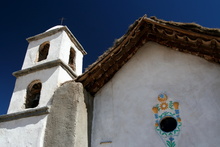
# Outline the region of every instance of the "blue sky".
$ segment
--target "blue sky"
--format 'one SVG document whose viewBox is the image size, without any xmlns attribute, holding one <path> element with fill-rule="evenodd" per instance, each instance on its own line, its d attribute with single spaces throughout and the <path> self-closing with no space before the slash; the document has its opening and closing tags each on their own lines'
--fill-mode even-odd
<svg viewBox="0 0 220 147">
<path fill-rule="evenodd" d="M 187 0 L 183 1 L 173 0 L 134 0 L 116 0 L 107 1 L 99 0 L 39 0 L 35 1 L 27 0 L 11 0 L 7 1 L 1 2 L 0 9 L 0 20 L 1 18 L 0 29 L 1 32 L 0 37 L 0 50 L 1 48 L 0 61 L 1 72 L 0 81 L 0 115 L 6 113 L 15 84 L 15 77 L 12 76 L 12 72 L 20 70 L 22 65 L 28 44 L 26 38 L 39 34 L 56 25 L 60 24 L 60 18 L 65 17 L 64 23 L 72 32 L 88 53 L 84 58 L 84 68 L 91 64 L 106 50 L 113 45 L 114 40 L 121 37 L 127 30 L 130 24 L 131 24 L 137 19 L 145 14 L 149 17 L 152 16 L 169 21 L 186 22 L 194 22 L 206 27 L 215 28 L 220 28 L 219 6 L 220 2 L 219 0 L 209 1 L 202 0 L 198 1 Z"/>
</svg>

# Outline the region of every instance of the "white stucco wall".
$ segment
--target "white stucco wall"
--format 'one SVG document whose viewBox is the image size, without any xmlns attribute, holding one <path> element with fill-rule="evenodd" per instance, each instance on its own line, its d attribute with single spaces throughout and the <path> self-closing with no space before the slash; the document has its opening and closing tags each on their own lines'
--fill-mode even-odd
<svg viewBox="0 0 220 147">
<path fill-rule="evenodd" d="M 38 40 L 32 41 L 29 43 L 25 57 L 23 64 L 22 69 L 24 69 L 47 62 L 55 60 L 59 58 L 60 46 L 61 46 L 62 36 L 62 32 L 59 32 L 55 34 L 54 35 L 43 38 Z M 37 62 L 38 58 L 38 54 L 40 45 L 48 40 L 50 42 L 50 46 L 48 54 L 47 59 L 43 60 L 39 62 Z"/>
<path fill-rule="evenodd" d="M 40 116 L 30 117 L 16 120 L 12 121 L 4 122 L 0 123 L 0 146 L 3 147 L 42 147 L 43 145 L 43 140 L 45 132 L 46 122 L 47 115 L 42 115 Z"/>
<path fill-rule="evenodd" d="M 218 117 L 220 112 L 220 101 L 219 97 L 220 93 L 220 65 L 215 63 L 211 63 L 201 58 L 191 55 L 172 50 L 168 48 L 152 42 L 149 42 L 142 47 L 122 68 L 95 96 L 94 103 L 94 114 L 92 131 L 92 147 L 97 147 L 101 146 L 106 147 L 142 147 L 146 146 L 153 147 L 165 147 L 165 145 L 154 129 L 155 118 L 151 108 L 158 103 L 157 96 L 162 92 L 166 92 L 169 98 L 180 103 L 180 115 L 183 124 L 178 143 L 178 147 L 196 147 L 219 146 L 220 142 L 219 138 L 220 134 L 220 117 Z M 102 142 L 106 142 L 108 141 L 112 141 L 112 143 L 100 144 Z"/>
<path fill-rule="evenodd" d="M 38 72 L 33 73 L 23 76 L 17 78 L 16 81 L 15 86 L 11 100 L 9 107 L 8 112 L 9 113 L 17 112 L 27 110 L 26 108 L 25 110 L 25 104 L 27 88 L 30 83 L 35 80 L 40 80 L 42 84 L 40 99 L 39 104 L 37 107 L 41 107 L 52 104 L 51 103 L 51 98 L 55 91 L 60 85 L 66 81 L 72 80 L 72 79 L 68 73 L 61 67 L 60 66 L 58 67 L 54 67 L 49 69 L 37 71 Z"/>
<path fill-rule="evenodd" d="M 38 40 L 32 41 L 30 42 L 27 50 L 22 68 L 23 69 L 29 68 L 35 66 L 35 65 L 39 65 L 47 62 L 59 59 L 63 61 L 66 65 L 68 65 L 70 50 L 71 46 L 75 51 L 76 53 L 76 57 L 75 61 L 76 65 L 76 69 L 75 73 L 79 76 L 82 72 L 82 62 L 83 56 L 82 54 L 76 47 L 70 39 L 65 31 L 63 31 L 55 34 Z M 38 58 L 38 54 L 40 45 L 48 40 L 50 42 L 50 46 L 47 58 L 46 59 L 39 62 L 37 62 Z"/>
<path fill-rule="evenodd" d="M 76 69 L 75 73 L 78 75 L 82 74 L 83 59 L 83 55 L 81 51 L 80 52 L 74 44 L 73 44 L 68 35 L 64 32 L 63 31 L 62 38 L 62 42 L 60 48 L 59 56 L 62 61 L 66 64 L 68 65 L 69 60 L 70 48 L 72 47 L 75 51 L 75 57 Z"/>
</svg>

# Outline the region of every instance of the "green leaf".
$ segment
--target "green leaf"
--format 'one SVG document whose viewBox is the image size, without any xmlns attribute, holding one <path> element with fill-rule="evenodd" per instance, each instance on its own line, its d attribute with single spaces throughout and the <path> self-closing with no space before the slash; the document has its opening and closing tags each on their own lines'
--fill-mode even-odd
<svg viewBox="0 0 220 147">
<path fill-rule="evenodd" d="M 171 143 L 170 141 L 166 141 L 168 146 L 170 147 Z"/>
<path fill-rule="evenodd" d="M 159 112 L 160 110 L 159 104 L 158 103 L 156 106 L 158 109 Z"/>
<path fill-rule="evenodd" d="M 169 108 L 173 110 L 174 109 L 173 106 L 173 102 L 171 100 L 169 103 Z"/>
<path fill-rule="evenodd" d="M 166 142 L 168 146 L 169 147 L 175 147 L 176 145 L 176 143 L 175 142 L 167 141 Z"/>
</svg>

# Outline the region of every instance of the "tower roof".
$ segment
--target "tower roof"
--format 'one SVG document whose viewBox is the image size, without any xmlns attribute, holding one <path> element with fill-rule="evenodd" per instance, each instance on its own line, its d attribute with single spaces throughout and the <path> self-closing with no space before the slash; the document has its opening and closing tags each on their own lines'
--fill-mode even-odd
<svg viewBox="0 0 220 147">
<path fill-rule="evenodd" d="M 49 29 L 44 32 L 46 32 L 56 29 L 64 27 L 63 25 L 57 25 L 53 27 L 52 27 Z"/>
</svg>

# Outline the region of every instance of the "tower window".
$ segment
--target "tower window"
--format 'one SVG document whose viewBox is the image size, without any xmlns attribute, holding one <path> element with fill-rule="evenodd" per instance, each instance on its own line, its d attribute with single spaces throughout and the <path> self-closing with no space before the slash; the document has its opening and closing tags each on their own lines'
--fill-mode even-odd
<svg viewBox="0 0 220 147">
<path fill-rule="evenodd" d="M 49 42 L 44 42 L 44 43 L 40 45 L 39 49 L 39 53 L 38 62 L 46 59 L 48 55 L 50 44 Z"/>
<path fill-rule="evenodd" d="M 75 50 L 72 48 L 70 48 L 69 62 L 68 63 L 71 68 L 75 71 L 76 67 L 75 62 Z"/>
<path fill-rule="evenodd" d="M 39 80 L 36 80 L 32 82 L 28 85 L 27 90 L 27 94 L 26 99 L 25 108 L 33 108 L 37 107 L 39 103 L 41 90 L 42 84 Z"/>
</svg>

